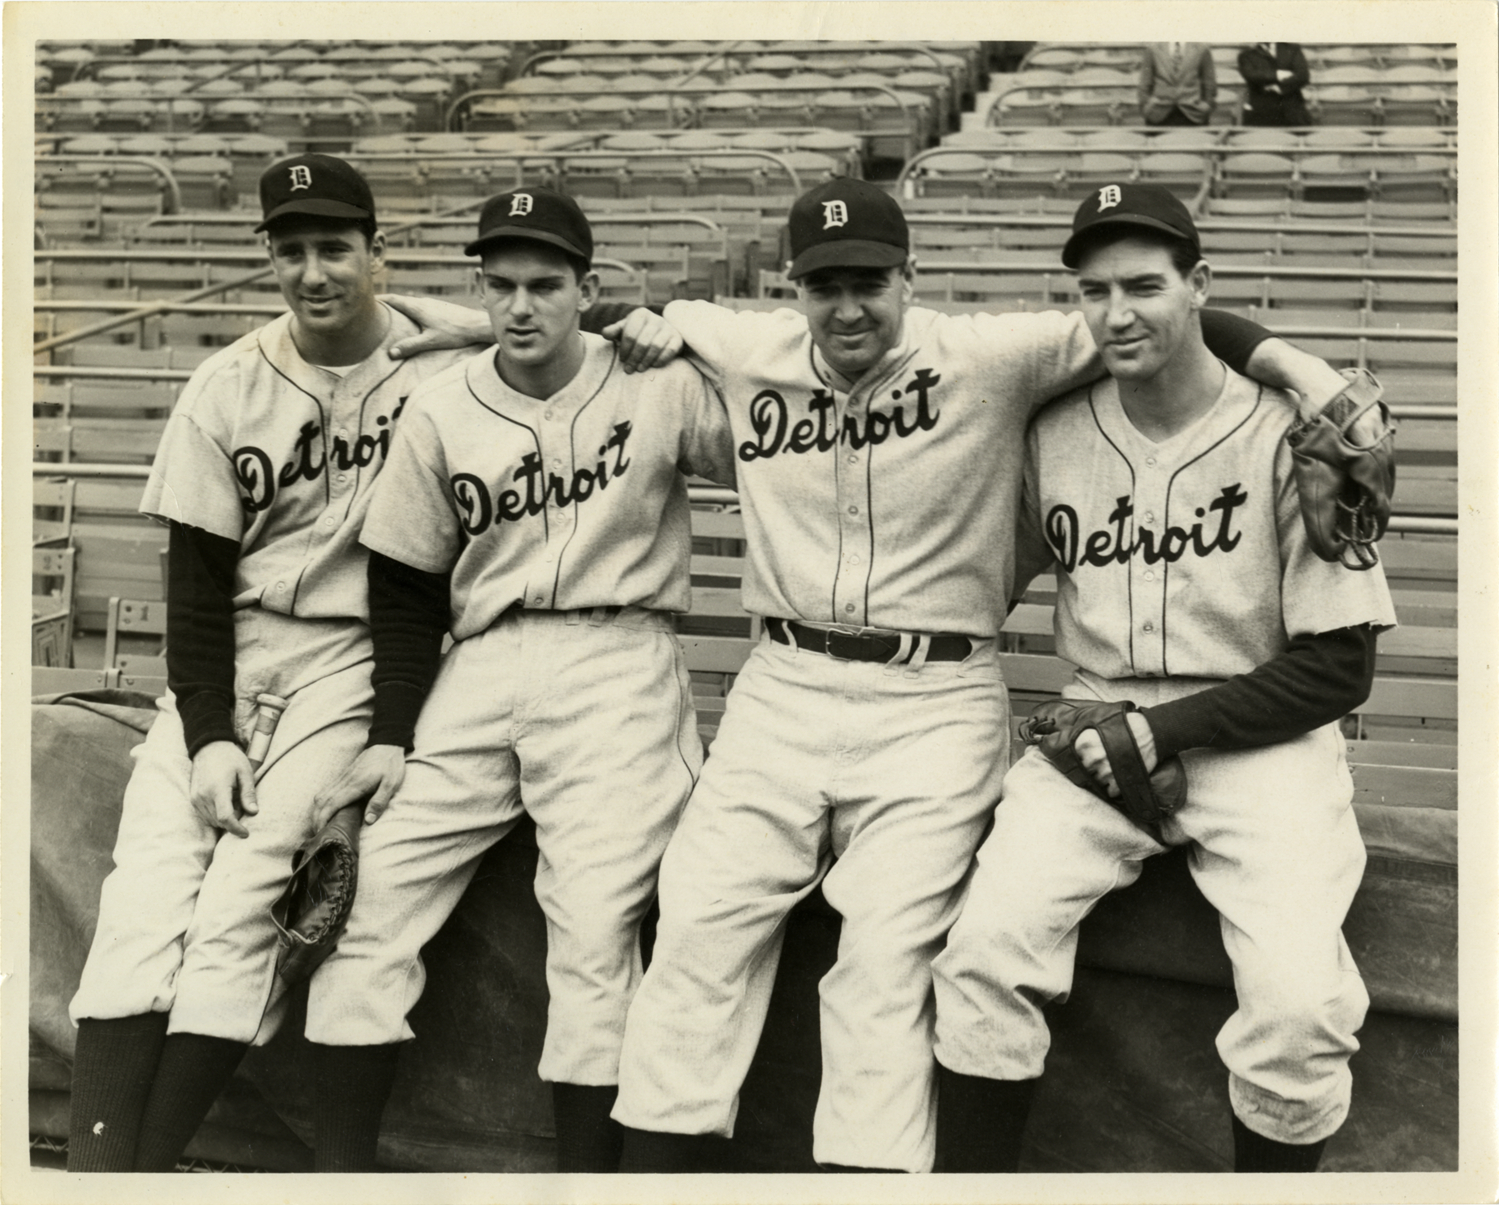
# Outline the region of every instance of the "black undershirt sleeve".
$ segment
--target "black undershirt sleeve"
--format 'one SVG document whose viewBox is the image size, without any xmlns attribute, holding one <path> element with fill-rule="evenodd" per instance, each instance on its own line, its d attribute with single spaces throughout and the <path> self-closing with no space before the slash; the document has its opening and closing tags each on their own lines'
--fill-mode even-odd
<svg viewBox="0 0 1499 1205">
<path fill-rule="evenodd" d="M 449 627 L 451 574 L 429 574 L 373 551 L 368 566 L 369 599 L 374 659 L 372 685 L 374 694 L 373 715 L 367 746 L 395 744 L 411 752 L 417 719 L 438 670 L 443 637 Z"/>
<path fill-rule="evenodd" d="M 1225 311 L 1205 307 L 1200 313 L 1203 339 L 1210 352 L 1240 375 L 1248 376 L 1247 363 L 1255 348 L 1267 339 L 1276 337 L 1272 332 L 1249 320 Z"/>
<path fill-rule="evenodd" d="M 1373 684 L 1377 633 L 1369 625 L 1360 625 L 1294 638 L 1285 651 L 1248 673 L 1239 675 L 1205 691 L 1141 710 L 1155 737 L 1158 761 L 1164 761 L 1188 748 L 1245 749 L 1288 741 L 1347 715 L 1367 699 Z"/>
<path fill-rule="evenodd" d="M 239 542 L 170 520 L 168 570 L 166 652 L 168 684 L 174 696 L 183 727 L 189 758 L 210 742 L 237 740 L 233 722 L 235 678 L 235 644 L 233 610 L 234 576 L 240 552 Z"/>
</svg>

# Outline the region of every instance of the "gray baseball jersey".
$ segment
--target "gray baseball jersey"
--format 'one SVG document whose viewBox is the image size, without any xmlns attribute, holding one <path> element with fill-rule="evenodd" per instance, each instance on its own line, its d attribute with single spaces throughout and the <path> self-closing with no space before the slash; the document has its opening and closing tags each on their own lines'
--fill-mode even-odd
<svg viewBox="0 0 1499 1205">
<path fill-rule="evenodd" d="M 1056 625 L 1058 655 L 1101 677 L 1227 677 L 1248 672 L 1283 651 L 1291 638 L 1361 624 L 1392 626 L 1396 619 L 1381 567 L 1358 573 L 1318 559 L 1308 546 L 1284 433 L 1296 416 L 1294 401 L 1228 370 L 1222 394 L 1203 419 L 1159 444 L 1148 439 L 1128 421 L 1114 379 L 1099 380 L 1039 414 L 1029 435 L 1019 565 L 1024 576 L 1053 559 L 1059 565 Z"/>
<path fill-rule="evenodd" d="M 574 380 L 544 402 L 516 392 L 499 379 L 490 350 L 448 370 L 413 398 L 363 528 L 365 546 L 429 573 L 451 571 L 452 636 L 460 640 L 485 630 L 512 605 L 551 611 L 614 605 L 683 612 L 690 607 L 689 563 L 690 529 L 684 472 L 732 485 L 734 474 L 723 407 L 703 377 L 685 362 L 645 374 L 625 375 L 610 343 L 585 333 L 586 358 Z"/>
<path fill-rule="evenodd" d="M 1003 622 L 1011 579 L 1011 555 L 1026 424 L 1035 407 L 1103 371 L 1081 315 L 1041 314 L 946 316 L 916 307 L 905 312 L 902 341 L 851 389 L 816 355 L 807 320 L 792 310 L 734 313 L 706 302 L 671 302 L 664 313 L 724 397 L 735 442 L 739 488 L 749 543 L 743 593 L 747 609 L 760 615 L 884 629 L 994 636 Z"/>
</svg>

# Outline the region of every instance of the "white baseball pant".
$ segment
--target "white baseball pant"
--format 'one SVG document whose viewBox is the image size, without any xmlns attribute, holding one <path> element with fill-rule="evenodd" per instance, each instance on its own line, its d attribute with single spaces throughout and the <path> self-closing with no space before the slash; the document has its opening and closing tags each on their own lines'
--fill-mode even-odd
<svg viewBox="0 0 1499 1205">
<path fill-rule="evenodd" d="M 549 1083 L 615 1084 L 626 1011 L 641 977 L 638 926 L 655 894 L 658 863 L 703 761 L 685 661 L 666 614 L 630 608 L 612 617 L 596 612 L 519 612 L 451 648 L 421 714 L 402 785 L 384 816 L 362 831 L 359 888 L 346 932 L 311 982 L 306 1036 L 327 1045 L 387 1044 L 413 1037 L 406 1019 L 426 984 L 419 952 L 456 907 L 483 854 L 529 813 L 535 821 L 539 856 L 534 889 L 547 921 L 548 1025 L 538 1074 Z"/>
<path fill-rule="evenodd" d="M 712 752 L 662 864 L 660 921 L 653 960 L 628 1018 L 615 1118 L 630 1127 L 663 1132 L 732 1135 L 740 1091 L 765 1019 L 788 911 L 822 880 L 826 899 L 843 917 L 837 962 L 821 982 L 822 1085 L 814 1120 L 814 1157 L 824 1163 L 926 1171 L 933 1164 L 935 1111 L 930 964 L 956 914 L 958 889 L 994 806 L 1007 758 L 1009 707 L 992 640 L 980 642 L 964 662 L 928 662 L 918 670 L 843 660 L 771 642 L 760 642 L 736 680 Z"/>
<path fill-rule="evenodd" d="M 1188 778 L 1188 802 L 1163 825 L 1164 845 L 1094 795 L 1072 783 L 1036 750 L 1029 750 L 1007 774 L 993 829 L 982 845 L 963 911 L 934 967 L 938 1059 L 957 1073 L 1013 1080 L 1040 1076 L 1050 1040 L 1042 1009 L 1070 992 L 1080 922 L 1104 895 L 1137 879 L 1144 859 L 1175 845 L 1189 844 L 1189 869 L 1204 895 L 1220 913 L 1224 945 L 1233 965 L 1238 1008 L 1217 1035 L 1217 1051 L 1228 1069 L 1232 1110 L 1253 1130 L 1276 1141 L 1301 1144 L 1322 1140 L 1337 1130 L 1347 1115 L 1352 1088 L 1348 1064 L 1369 1001 L 1340 928 L 1361 879 L 1366 857 L 1351 804 L 1352 785 L 1338 728 L 1332 724 L 1285 744 L 1244 751 L 1187 750 L 1182 756 Z M 1107 684 L 1108 695 L 1146 705 L 1202 689 L 1207 683 L 1134 680 Z"/>
<path fill-rule="evenodd" d="M 366 625 L 340 621 L 303 621 L 252 609 L 236 615 L 236 638 L 244 665 L 237 666 L 235 727 L 246 741 L 255 723 L 255 695 L 270 692 L 289 699 L 255 783 L 259 812 L 243 818 L 249 837 L 226 834 L 206 823 L 190 804 L 191 766 L 175 701 L 169 693 L 158 701 L 159 716 L 133 755 L 136 764 L 125 793 L 112 870 L 102 886 L 98 926 L 69 1016 L 105 1019 L 169 1010 L 169 1032 L 188 1032 L 259 1044 L 271 1038 L 282 1014 L 265 1012 L 272 992 L 277 936 L 269 911 L 289 879 L 293 856 L 311 837 L 312 803 L 318 791 L 346 768 L 364 745 L 370 719 L 370 650 Z"/>
</svg>

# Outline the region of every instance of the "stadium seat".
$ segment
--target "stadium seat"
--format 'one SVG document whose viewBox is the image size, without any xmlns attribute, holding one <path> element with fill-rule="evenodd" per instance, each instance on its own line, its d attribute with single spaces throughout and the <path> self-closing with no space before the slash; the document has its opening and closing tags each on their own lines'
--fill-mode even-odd
<svg viewBox="0 0 1499 1205">
<path fill-rule="evenodd" d="M 1260 152 L 1226 155 L 1220 162 L 1218 176 L 1218 190 L 1221 195 L 1229 197 L 1286 197 L 1297 191 L 1297 182 L 1294 162 L 1286 156 Z"/>
<path fill-rule="evenodd" d="M 1192 200 L 1212 178 L 1211 160 L 1205 157 L 1182 152 L 1159 152 L 1142 156 L 1138 162 L 1138 177 L 1141 182 L 1153 183 L 1169 189 L 1184 200 Z"/>
<path fill-rule="evenodd" d="M 1373 182 L 1369 156 L 1354 155 L 1319 154 L 1302 157 L 1297 164 L 1302 196 L 1309 200 L 1362 199 L 1369 197 Z"/>
<path fill-rule="evenodd" d="M 1368 126 L 1380 124 L 1382 115 L 1379 98 L 1364 85 L 1318 85 L 1309 97 L 1313 117 L 1321 125 Z"/>
</svg>

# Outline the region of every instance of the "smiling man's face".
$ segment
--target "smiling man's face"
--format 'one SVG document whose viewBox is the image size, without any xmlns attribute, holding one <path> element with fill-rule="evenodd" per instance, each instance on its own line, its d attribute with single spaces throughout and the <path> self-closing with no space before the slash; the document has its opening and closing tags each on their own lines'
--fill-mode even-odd
<svg viewBox="0 0 1499 1205">
<path fill-rule="evenodd" d="M 276 220 L 267 234 L 268 253 L 282 294 L 300 328 L 322 336 L 343 334 L 369 318 L 377 308 L 375 277 L 383 265 L 384 236 L 378 231 L 370 241 L 358 225 L 307 215 L 294 215 Z"/>
<path fill-rule="evenodd" d="M 904 312 L 912 296 L 912 276 L 909 268 L 833 267 L 813 271 L 799 280 L 812 338 L 828 364 L 848 379 L 856 380 L 900 341 Z"/>
<path fill-rule="evenodd" d="M 1078 285 L 1084 314 L 1108 373 L 1120 380 L 1146 380 L 1155 376 L 1175 355 L 1207 297 L 1208 268 L 1201 260 L 1184 276 L 1173 261 L 1169 247 L 1148 238 L 1124 237 L 1087 251 L 1079 262 Z"/>
</svg>

